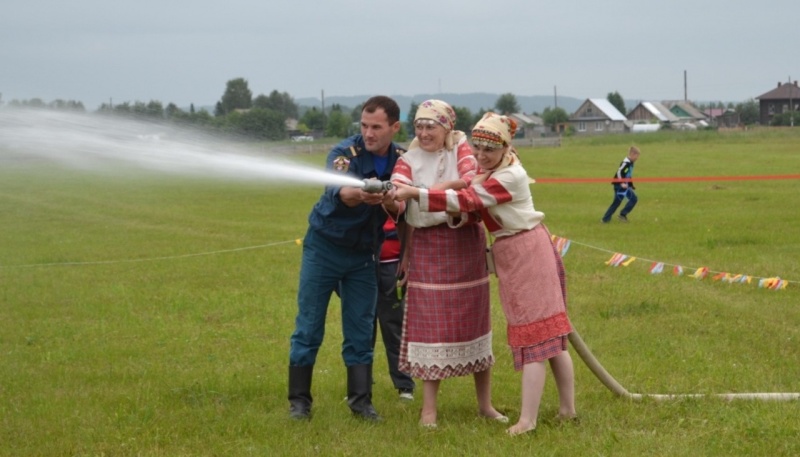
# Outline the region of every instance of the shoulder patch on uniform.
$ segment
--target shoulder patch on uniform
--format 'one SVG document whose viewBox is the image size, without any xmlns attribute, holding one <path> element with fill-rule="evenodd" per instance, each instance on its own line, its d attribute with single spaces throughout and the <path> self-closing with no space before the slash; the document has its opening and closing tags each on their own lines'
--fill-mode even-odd
<svg viewBox="0 0 800 457">
<path fill-rule="evenodd" d="M 333 170 L 344 173 L 348 172 L 349 170 L 350 159 L 344 156 L 339 156 L 334 159 L 332 164 Z"/>
</svg>

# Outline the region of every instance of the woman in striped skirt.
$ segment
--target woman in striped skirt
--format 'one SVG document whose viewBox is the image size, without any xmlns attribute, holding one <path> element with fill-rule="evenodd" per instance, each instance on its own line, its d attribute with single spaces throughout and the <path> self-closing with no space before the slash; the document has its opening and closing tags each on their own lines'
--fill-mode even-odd
<svg viewBox="0 0 800 457">
<path fill-rule="evenodd" d="M 422 211 L 478 211 L 486 227 L 497 239 L 492 248 L 499 285 L 499 295 L 507 322 L 508 341 L 513 355 L 515 369 L 522 372 L 522 394 L 520 419 L 506 431 L 512 436 L 535 430 L 546 373 L 545 361 L 549 361 L 556 381 L 560 404 L 557 420 L 571 420 L 577 417 L 574 402 L 574 373 L 572 360 L 567 348 L 567 338 L 572 329 L 566 310 L 565 274 L 562 262 L 543 223 L 544 214 L 534 209 L 527 174 L 510 144 L 517 126 L 512 119 L 489 112 L 481 119 L 472 131 L 472 141 L 480 170 L 467 188 L 459 190 L 422 189 L 398 184 L 396 199 L 416 201 Z"/>
<path fill-rule="evenodd" d="M 489 283 L 484 253 L 486 244 L 484 228 L 476 216 L 464 213 L 422 212 L 416 202 L 410 201 L 405 211 L 405 219 L 409 227 L 410 239 L 403 259 L 407 275 L 407 300 L 403 325 L 399 369 L 423 381 L 423 403 L 420 420 L 423 427 L 436 427 L 438 391 L 441 379 L 472 374 L 474 378 L 480 416 L 504 422 L 509 420 L 494 408 L 491 401 L 491 367 L 494 363 L 490 314 Z M 477 164 L 464 132 L 454 131 L 455 113 L 451 106 L 441 100 L 428 100 L 421 104 L 415 116 L 415 137 L 406 153 L 399 158 L 392 176 L 393 182 L 434 189 L 464 188 L 475 175 Z"/>
</svg>

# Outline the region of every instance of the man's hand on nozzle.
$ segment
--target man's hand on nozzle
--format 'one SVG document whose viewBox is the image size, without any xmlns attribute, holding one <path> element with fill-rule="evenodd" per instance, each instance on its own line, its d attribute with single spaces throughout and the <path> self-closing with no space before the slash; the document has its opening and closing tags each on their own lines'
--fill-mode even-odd
<svg viewBox="0 0 800 457">
<path fill-rule="evenodd" d="M 372 193 L 363 191 L 363 189 L 355 187 L 341 187 L 339 191 L 339 199 L 347 206 L 354 207 L 362 203 L 370 205 L 377 205 L 382 203 L 384 199 L 384 195 L 381 193 Z"/>
</svg>

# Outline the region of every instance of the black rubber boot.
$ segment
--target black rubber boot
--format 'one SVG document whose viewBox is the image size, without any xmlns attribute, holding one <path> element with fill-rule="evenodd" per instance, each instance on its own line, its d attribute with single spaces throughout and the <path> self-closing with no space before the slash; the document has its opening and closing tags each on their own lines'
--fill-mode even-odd
<svg viewBox="0 0 800 457">
<path fill-rule="evenodd" d="M 290 404 L 290 418 L 297 420 L 307 420 L 311 418 L 311 408 L 312 402 L 311 385 L 313 370 L 313 365 L 309 366 L 289 366 L 289 373 L 288 398 Z"/>
<path fill-rule="evenodd" d="M 372 393 L 372 364 L 361 364 L 347 367 L 348 383 L 348 404 L 354 415 L 367 420 L 376 421 L 382 420 L 371 403 Z"/>
</svg>

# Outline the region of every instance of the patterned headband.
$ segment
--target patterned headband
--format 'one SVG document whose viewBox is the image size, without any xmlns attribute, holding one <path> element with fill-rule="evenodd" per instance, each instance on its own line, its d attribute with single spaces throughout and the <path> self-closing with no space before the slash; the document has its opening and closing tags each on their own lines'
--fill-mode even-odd
<svg viewBox="0 0 800 457">
<path fill-rule="evenodd" d="M 513 119 L 491 112 L 487 112 L 475 126 L 472 131 L 472 144 L 484 146 L 491 148 L 498 148 L 510 144 L 512 139 L 516 133 L 517 125 Z"/>
</svg>

